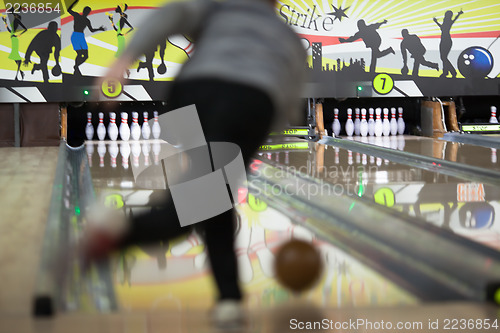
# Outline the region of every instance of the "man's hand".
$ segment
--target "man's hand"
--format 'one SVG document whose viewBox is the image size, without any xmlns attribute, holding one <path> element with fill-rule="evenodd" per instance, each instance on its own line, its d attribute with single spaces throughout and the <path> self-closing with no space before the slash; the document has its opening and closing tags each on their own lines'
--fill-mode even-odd
<svg viewBox="0 0 500 333">
<path fill-rule="evenodd" d="M 108 80 L 112 79 L 121 82 L 122 86 L 126 83 L 127 79 L 125 78 L 125 74 L 128 69 L 132 64 L 134 60 L 124 55 L 123 55 L 115 61 L 109 68 L 105 75 L 97 79 L 96 83 L 99 90 L 100 90 L 103 84 Z"/>
<path fill-rule="evenodd" d="M 407 65 L 404 65 L 401 71 L 402 76 L 403 75 L 407 75 L 408 73 L 408 69 Z"/>
<path fill-rule="evenodd" d="M 24 66 L 27 67 L 28 67 L 28 66 L 31 62 L 29 58 L 28 58 L 24 60 Z"/>
<path fill-rule="evenodd" d="M 345 43 L 346 41 L 346 39 L 344 38 L 338 37 L 340 38 L 338 38 L 340 43 Z"/>
</svg>

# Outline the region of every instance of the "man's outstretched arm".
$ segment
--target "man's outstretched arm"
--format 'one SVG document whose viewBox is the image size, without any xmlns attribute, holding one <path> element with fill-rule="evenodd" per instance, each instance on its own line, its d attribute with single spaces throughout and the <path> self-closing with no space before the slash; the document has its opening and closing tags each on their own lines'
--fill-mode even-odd
<svg viewBox="0 0 500 333">
<path fill-rule="evenodd" d="M 73 16 L 75 16 L 79 14 L 74 11 L 73 12 L 73 7 L 77 4 L 79 0 L 75 0 L 68 8 L 67 10 L 69 14 L 70 13 Z"/>
<path fill-rule="evenodd" d="M 356 34 L 348 38 L 343 38 L 339 37 L 339 42 L 344 43 L 349 42 L 353 42 L 361 38 L 360 34 L 358 31 Z"/>
</svg>

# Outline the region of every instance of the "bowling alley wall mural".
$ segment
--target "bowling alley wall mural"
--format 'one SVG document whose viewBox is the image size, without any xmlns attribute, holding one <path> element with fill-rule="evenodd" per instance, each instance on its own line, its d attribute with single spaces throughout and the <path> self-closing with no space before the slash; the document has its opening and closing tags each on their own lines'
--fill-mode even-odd
<svg viewBox="0 0 500 333">
<path fill-rule="evenodd" d="M 338 97 L 495 95 L 499 94 L 500 54 L 500 3 L 495 0 L 402 1 L 312 0 L 283 0 L 276 3 L 276 15 L 298 33 L 308 53 L 309 83 L 303 97 Z M 160 100 L 181 66 L 196 50 L 196 42 L 183 35 L 170 37 L 149 53 L 142 56 L 127 72 L 128 84 L 118 92 L 108 92 L 94 85 L 96 77 L 102 76 L 108 67 L 120 54 L 150 12 L 165 2 L 160 0 L 130 1 L 63 0 L 65 1 L 4 1 L 0 3 L 0 101 L 7 102 L 105 100 L 112 97 L 121 100 Z M 63 83 L 62 88 L 54 89 L 55 85 Z"/>
</svg>

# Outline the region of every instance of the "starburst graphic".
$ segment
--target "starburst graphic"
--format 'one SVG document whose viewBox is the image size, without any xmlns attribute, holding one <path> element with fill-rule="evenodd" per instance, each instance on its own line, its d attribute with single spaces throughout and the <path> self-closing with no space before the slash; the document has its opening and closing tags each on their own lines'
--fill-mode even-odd
<svg viewBox="0 0 500 333">
<path fill-rule="evenodd" d="M 326 13 L 328 15 L 332 15 L 335 17 L 334 20 L 337 19 L 340 21 L 341 21 L 343 17 L 349 18 L 348 17 L 345 13 L 350 7 L 348 7 L 344 9 L 342 9 L 341 5 L 339 8 L 335 7 L 332 3 L 332 7 L 334 8 L 334 12 Z"/>
</svg>

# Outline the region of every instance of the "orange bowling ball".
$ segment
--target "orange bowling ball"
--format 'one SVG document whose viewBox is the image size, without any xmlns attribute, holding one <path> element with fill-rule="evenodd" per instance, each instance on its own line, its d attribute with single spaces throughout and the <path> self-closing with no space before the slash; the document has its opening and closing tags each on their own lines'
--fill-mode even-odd
<svg viewBox="0 0 500 333">
<path fill-rule="evenodd" d="M 275 261 L 275 271 L 277 279 L 283 286 L 295 292 L 301 292 L 306 290 L 313 286 L 318 280 L 322 271 L 322 261 L 319 251 L 311 244 L 307 242 L 295 239 L 284 243 L 280 248 L 277 253 Z"/>
</svg>

